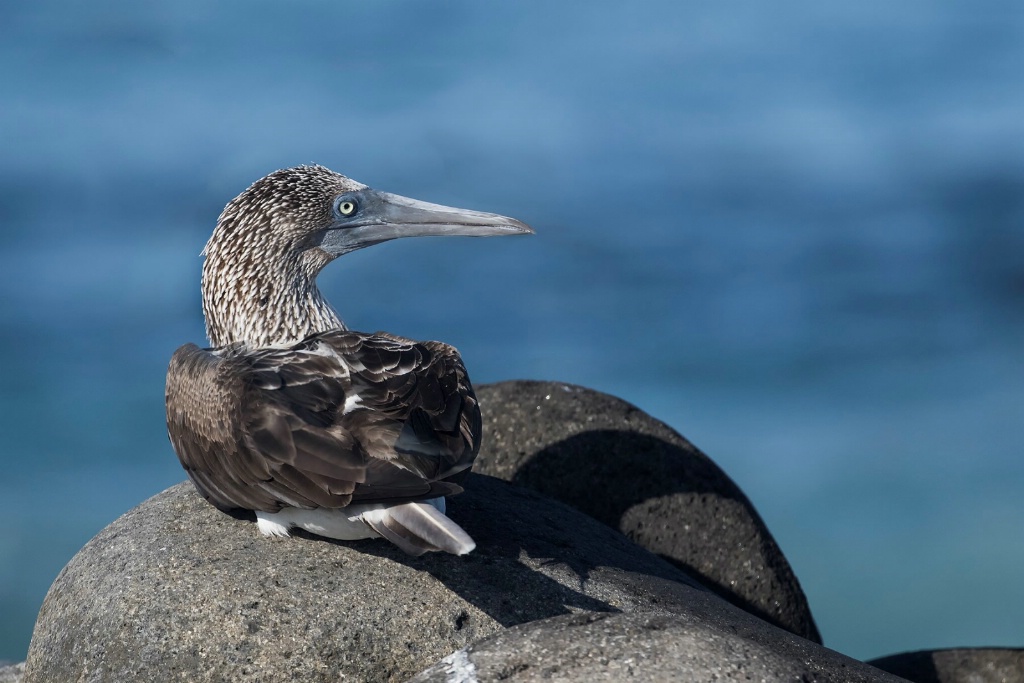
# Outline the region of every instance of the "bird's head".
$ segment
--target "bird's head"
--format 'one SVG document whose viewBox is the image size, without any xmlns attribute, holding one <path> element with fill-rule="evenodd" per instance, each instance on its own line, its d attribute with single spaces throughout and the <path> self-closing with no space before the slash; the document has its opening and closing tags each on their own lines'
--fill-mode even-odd
<svg viewBox="0 0 1024 683">
<path fill-rule="evenodd" d="M 290 309 L 311 305 L 329 309 L 314 285 L 319 270 L 336 257 L 361 248 L 403 237 L 426 236 L 494 236 L 533 233 L 532 229 L 520 221 L 500 215 L 437 205 L 379 191 L 320 166 L 302 166 L 277 171 L 255 182 L 226 206 L 204 251 L 203 296 L 208 331 L 215 346 L 234 341 L 258 342 L 252 331 L 261 325 L 282 327 L 277 317 L 294 315 Z M 288 337 L 319 330 L 297 329 L 276 335 Z M 323 328 L 331 322 L 323 319 L 301 327 Z"/>
</svg>

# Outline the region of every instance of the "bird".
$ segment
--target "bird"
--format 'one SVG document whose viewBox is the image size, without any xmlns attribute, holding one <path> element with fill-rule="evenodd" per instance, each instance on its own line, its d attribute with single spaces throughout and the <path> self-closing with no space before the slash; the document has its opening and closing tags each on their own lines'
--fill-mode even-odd
<svg viewBox="0 0 1024 683">
<path fill-rule="evenodd" d="M 318 164 L 281 169 L 259 179 L 225 206 L 203 251 L 201 295 L 209 348 L 188 343 L 175 350 L 168 367 L 165 396 L 168 437 L 197 493 L 222 512 L 254 511 L 259 532 L 266 536 L 288 536 L 295 527 L 319 536 L 343 540 L 383 537 L 411 556 L 438 550 L 461 556 L 475 549 L 475 542 L 464 529 L 446 515 L 445 496 L 459 493 L 481 446 L 481 412 L 462 358 L 454 347 L 439 341 L 416 341 L 385 332 L 368 333 L 349 330 L 316 285 L 317 274 L 336 257 L 385 241 L 414 236 L 496 236 L 534 233 L 526 223 L 505 216 L 433 204 L 373 189 Z"/>
</svg>

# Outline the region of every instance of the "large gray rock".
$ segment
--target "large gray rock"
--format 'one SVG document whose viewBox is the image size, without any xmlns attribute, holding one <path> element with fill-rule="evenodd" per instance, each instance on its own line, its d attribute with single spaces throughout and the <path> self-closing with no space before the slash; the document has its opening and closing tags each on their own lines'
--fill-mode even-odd
<svg viewBox="0 0 1024 683">
<path fill-rule="evenodd" d="M 253 523 L 222 514 L 201 500 L 187 483 L 175 486 L 125 514 L 92 539 L 68 564 L 51 587 L 39 615 L 27 658 L 25 682 L 112 681 L 269 681 L 404 680 L 449 653 L 512 625 L 580 611 L 682 611 L 695 601 L 711 601 L 749 621 L 755 621 L 701 588 L 692 587 L 683 572 L 636 546 L 615 531 L 554 500 L 489 477 L 471 475 L 465 493 L 449 500 L 449 514 L 478 541 L 478 549 L 466 557 L 433 554 L 411 559 L 384 541 L 335 542 L 309 537 L 262 539 Z"/>
<path fill-rule="evenodd" d="M 484 417 L 484 446 L 473 470 L 526 486 L 564 502 L 617 529 L 638 544 L 699 578 L 704 585 L 739 607 L 806 639 L 822 642 L 804 594 L 791 567 L 751 503 L 731 479 L 704 454 L 668 426 L 619 398 L 577 386 L 551 382 L 515 381 L 479 386 L 477 392 Z"/>
<path fill-rule="evenodd" d="M 870 664 L 916 683 L 1024 683 L 1024 649 L 998 648 L 961 648 L 955 649 L 929 650 L 903 653 L 872 660 Z"/>
<path fill-rule="evenodd" d="M 720 609 L 706 596 L 701 596 L 684 613 L 672 615 L 642 613 L 624 614 L 582 614 L 557 617 L 511 628 L 454 653 L 412 679 L 411 683 L 421 683 L 558 682 L 587 683 L 633 680 L 649 682 L 708 681 L 815 681 L 819 683 L 882 683 L 902 680 L 867 665 L 754 620 L 735 620 L 729 612 Z"/>
</svg>

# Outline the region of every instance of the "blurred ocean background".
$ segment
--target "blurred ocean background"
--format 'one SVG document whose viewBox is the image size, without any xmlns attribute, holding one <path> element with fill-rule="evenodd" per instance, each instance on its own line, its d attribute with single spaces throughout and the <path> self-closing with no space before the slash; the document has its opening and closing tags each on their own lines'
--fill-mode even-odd
<svg viewBox="0 0 1024 683">
<path fill-rule="evenodd" d="M 316 161 L 377 188 L 431 201 L 512 215 L 536 227 L 536 237 L 507 240 L 408 240 L 345 256 L 324 273 L 320 286 L 352 327 L 452 342 L 461 350 L 476 383 L 522 378 L 564 380 L 621 396 L 676 428 L 709 454 L 749 494 L 802 581 L 827 646 L 861 659 L 922 647 L 1024 645 L 1024 6 L 1012 0 L 725 3 L 647 2 L 58 2 L 0 4 L 0 505 L 0 659 L 23 659 L 36 612 L 58 571 L 87 540 L 126 510 L 185 477 L 166 439 L 163 406 L 165 364 L 178 344 L 204 339 L 199 297 L 200 252 L 223 205 L 260 176 L 281 167 Z"/>
</svg>

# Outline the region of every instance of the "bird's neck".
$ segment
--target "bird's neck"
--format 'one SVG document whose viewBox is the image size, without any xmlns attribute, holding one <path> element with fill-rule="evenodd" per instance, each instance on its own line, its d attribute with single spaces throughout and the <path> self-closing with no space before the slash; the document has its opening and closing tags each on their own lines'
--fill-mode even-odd
<svg viewBox="0 0 1024 683">
<path fill-rule="evenodd" d="M 316 271 L 311 272 L 294 264 L 270 273 L 265 265 L 244 271 L 227 267 L 217 259 L 208 257 L 203 270 L 202 295 L 207 334 L 214 348 L 241 341 L 251 348 L 277 347 L 295 343 L 312 334 L 333 329 L 345 329 L 343 322 L 318 289 L 315 282 Z"/>
</svg>

